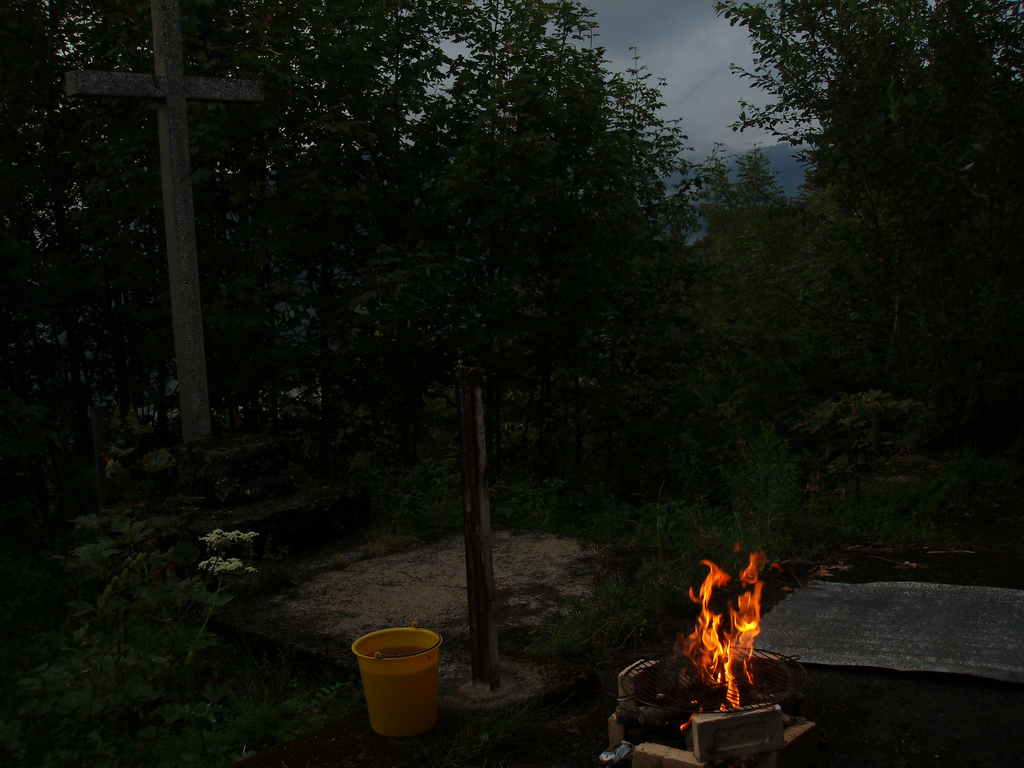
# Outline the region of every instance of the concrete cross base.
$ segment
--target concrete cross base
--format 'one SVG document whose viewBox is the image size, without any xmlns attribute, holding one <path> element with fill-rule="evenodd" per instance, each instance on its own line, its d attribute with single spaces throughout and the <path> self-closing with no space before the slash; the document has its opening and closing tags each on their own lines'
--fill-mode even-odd
<svg viewBox="0 0 1024 768">
<path fill-rule="evenodd" d="M 186 507 L 181 510 L 183 517 L 180 530 L 194 540 L 217 529 L 225 530 L 256 531 L 260 534 L 256 542 L 256 555 L 261 556 L 268 554 L 275 555 L 285 548 L 292 552 L 301 552 L 357 533 L 370 523 L 370 505 L 367 493 L 341 484 L 318 481 L 306 481 L 297 486 L 294 492 L 255 503 L 212 510 L 199 507 Z"/>
<path fill-rule="evenodd" d="M 175 460 L 174 477 L 179 492 L 196 499 L 200 505 L 210 508 L 222 508 L 260 502 L 294 493 L 298 488 L 289 468 L 289 451 L 286 439 L 268 435 L 240 435 L 227 437 L 212 437 L 172 447 L 170 451 Z"/>
</svg>

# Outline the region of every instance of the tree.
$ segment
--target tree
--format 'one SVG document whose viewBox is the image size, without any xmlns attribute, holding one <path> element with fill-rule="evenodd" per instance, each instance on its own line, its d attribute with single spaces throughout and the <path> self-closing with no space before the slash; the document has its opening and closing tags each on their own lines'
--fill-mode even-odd
<svg viewBox="0 0 1024 768">
<path fill-rule="evenodd" d="M 663 179 L 685 167 L 680 129 L 655 117 L 661 97 L 639 65 L 625 75 L 613 75 L 604 68 L 603 50 L 592 45 L 595 22 L 577 3 L 513 3 L 494 0 L 479 4 L 466 54 L 454 78 L 452 111 L 466 121 L 451 163 L 433 185 L 447 231 L 450 282 L 461 319 L 460 354 L 488 371 L 488 407 L 495 436 L 503 422 L 519 423 L 515 448 L 529 456 L 542 474 L 569 465 L 579 474 L 595 433 L 607 440 L 609 424 L 626 423 L 625 412 L 608 413 L 606 387 L 619 392 L 616 350 L 638 320 L 621 312 L 639 288 L 637 266 L 678 237 L 681 227 L 677 205 L 666 194 Z M 601 453 L 621 457 L 620 436 Z"/>
<path fill-rule="evenodd" d="M 610 466 L 624 453 L 618 396 L 639 386 L 626 360 L 644 355 L 646 291 L 660 289 L 650 272 L 667 263 L 688 223 L 685 199 L 667 196 L 663 180 L 683 167 L 680 129 L 657 118 L 659 92 L 642 69 L 613 75 L 593 41 L 593 17 L 576 2 L 293 0 L 286 5 L 249 0 L 235 4 L 183 3 L 186 74 L 262 80 L 267 97 L 260 105 L 190 105 L 196 226 L 214 431 L 270 429 L 300 435 L 315 468 L 335 473 L 356 450 L 375 450 L 389 461 L 414 461 L 422 435 L 445 422 L 456 362 L 487 367 L 492 430 L 497 456 L 535 456 L 554 473 L 598 455 Z M 16 54 L 2 76 L 3 220 L 2 390 L 0 400 L 0 455 L 15 457 L 2 472 L 27 479 L 29 466 L 37 466 L 36 487 L 46 488 L 47 468 L 89 450 L 88 406 L 114 403 L 156 423 L 163 443 L 172 435 L 174 375 L 152 104 L 131 99 L 69 100 L 63 93 L 63 72 L 74 68 L 147 72 L 152 66 L 148 11 L 124 0 L 16 5 L 2 10 L 4 40 Z M 525 425 L 509 443 L 506 423 Z M 659 389 L 648 379 L 641 400 Z"/>
<path fill-rule="evenodd" d="M 52 467 L 89 448 L 88 409 L 98 388 L 125 402 L 147 387 L 159 353 L 141 344 L 153 315 L 147 311 L 155 282 L 135 277 L 156 232 L 152 195 L 130 195 L 108 184 L 114 173 L 140 180 L 139 141 L 116 141 L 126 134 L 116 126 L 134 126 L 129 108 L 113 118 L 114 128 L 83 120 L 63 97 L 63 72 L 87 63 L 76 46 L 87 40 L 97 15 L 80 5 L 53 2 L 7 4 L 0 11 L 0 41 L 11 60 L 0 79 L 0 161 L 5 181 L 0 192 L 0 345 L 0 476 L 7 487 L 17 489 L 26 481 L 36 489 L 39 523 L 48 520 L 52 500 L 47 491 L 55 479 Z M 118 150 L 104 162 L 94 162 L 86 148 L 102 140 L 114 140 Z M 125 287 L 131 282 L 136 312 L 124 312 Z M 118 225 L 127 219 L 135 221 L 131 237 Z M 93 210 L 89 204 L 98 198 L 109 206 Z M 95 235 L 87 245 L 80 236 L 83 229 Z M 125 374 L 130 370 L 142 375 L 130 382 Z M 121 210 L 117 218 L 104 215 L 113 208 Z M 113 47 L 109 56 L 117 57 L 125 52 Z M 145 244 L 137 250 L 126 247 L 129 242 Z M 68 493 L 68 483 L 56 487 Z M 129 28 L 129 18 L 119 18 Z"/>
<path fill-rule="evenodd" d="M 860 322 L 868 343 L 862 361 L 877 375 L 881 387 L 928 403 L 939 428 L 954 434 L 1008 427 L 1011 438 L 1021 428 L 1022 348 L 1019 334 L 1024 284 L 1020 253 L 1024 174 L 1022 63 L 1019 3 L 1000 0 L 890 0 L 886 2 L 789 0 L 757 4 L 729 0 L 715 4 L 719 14 L 748 28 L 754 45 L 755 68 L 742 74 L 776 99 L 763 109 L 745 105 L 737 127 L 758 126 L 806 147 L 814 194 L 837 200 L 836 214 L 824 222 L 852 281 L 843 288 L 864 299 Z"/>
<path fill-rule="evenodd" d="M 807 267 L 800 239 L 805 230 L 796 207 L 788 205 L 763 150 L 757 148 L 745 154 L 726 158 L 715 152 L 702 167 L 699 210 L 705 228 L 702 236 L 693 246 L 702 267 L 698 281 L 698 310 L 707 327 L 715 353 L 702 364 L 702 377 L 691 385 L 698 398 L 712 403 L 728 435 L 755 434 L 765 422 L 788 423 L 810 385 L 806 375 L 820 362 L 808 345 L 810 321 L 797 298 Z"/>
</svg>

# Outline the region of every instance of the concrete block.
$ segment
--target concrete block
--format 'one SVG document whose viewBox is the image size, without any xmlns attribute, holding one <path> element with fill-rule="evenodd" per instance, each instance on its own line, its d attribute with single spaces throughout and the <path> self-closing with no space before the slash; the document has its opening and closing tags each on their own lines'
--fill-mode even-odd
<svg viewBox="0 0 1024 768">
<path fill-rule="evenodd" d="M 780 749 L 784 744 L 782 711 L 778 704 L 770 707 L 746 711 L 703 713 L 694 716 L 691 724 L 693 739 L 693 750 L 698 759 L 704 761 L 738 756 L 755 755 Z"/>
<path fill-rule="evenodd" d="M 626 740 L 625 735 L 625 727 L 620 723 L 616 714 L 612 714 L 608 719 L 608 745 L 609 749 L 614 749 Z"/>
<path fill-rule="evenodd" d="M 635 747 L 633 753 L 633 768 L 709 768 L 713 767 L 713 762 L 699 761 L 692 752 L 682 750 L 653 743 L 643 743 Z"/>
</svg>

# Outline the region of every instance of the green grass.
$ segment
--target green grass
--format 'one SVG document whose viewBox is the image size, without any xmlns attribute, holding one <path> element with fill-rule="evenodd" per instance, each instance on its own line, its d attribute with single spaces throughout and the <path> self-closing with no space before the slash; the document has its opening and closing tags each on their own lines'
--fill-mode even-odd
<svg viewBox="0 0 1024 768">
<path fill-rule="evenodd" d="M 616 575 L 565 606 L 561 620 L 550 626 L 533 650 L 569 661 L 578 660 L 597 667 L 610 662 L 621 649 L 639 641 L 664 612 L 692 610 L 685 590 L 700 583 L 706 571 L 697 563 L 707 558 L 735 574 L 749 551 L 762 550 L 772 561 L 813 560 L 838 547 L 856 544 L 962 546 L 964 535 L 943 525 L 947 510 L 987 488 L 1011 488 L 1021 475 L 1018 467 L 1009 461 L 980 457 L 968 450 L 941 463 L 931 476 L 898 476 L 888 472 L 813 492 L 800 487 L 798 466 L 783 442 L 768 432 L 749 446 L 741 461 L 729 471 L 727 502 L 710 508 L 703 496 L 689 501 L 664 498 L 637 506 L 607 502 L 588 506 L 592 526 L 580 526 L 579 504 L 551 484 L 506 492 L 501 501 L 523 503 L 531 521 L 542 522 L 547 530 L 636 546 L 648 554 L 638 572 L 627 577 Z M 505 519 L 520 519 L 515 511 L 508 511 Z"/>
<path fill-rule="evenodd" d="M 529 751 L 553 726 L 553 719 L 550 711 L 540 707 L 524 706 L 515 709 L 494 714 L 487 714 L 462 724 L 457 733 L 413 759 L 412 764 L 415 768 L 451 768 L 455 766 L 498 766 L 513 756 Z"/>
</svg>

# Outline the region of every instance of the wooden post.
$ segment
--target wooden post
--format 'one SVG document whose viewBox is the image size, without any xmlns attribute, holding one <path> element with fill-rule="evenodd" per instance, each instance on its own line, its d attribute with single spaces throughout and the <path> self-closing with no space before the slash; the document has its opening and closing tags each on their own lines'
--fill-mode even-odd
<svg viewBox="0 0 1024 768">
<path fill-rule="evenodd" d="M 94 405 L 90 408 L 98 500 L 98 504 L 101 509 L 107 506 L 110 500 L 109 482 L 106 473 L 106 454 L 108 435 L 106 412 L 105 407 L 98 405 Z"/>
<path fill-rule="evenodd" d="M 481 370 L 477 368 L 459 368 L 456 372 L 456 401 L 458 414 L 460 457 L 464 518 L 471 655 L 472 682 L 488 685 L 491 690 L 499 687 L 498 654 L 489 500 L 486 477 L 486 461 Z"/>
</svg>

